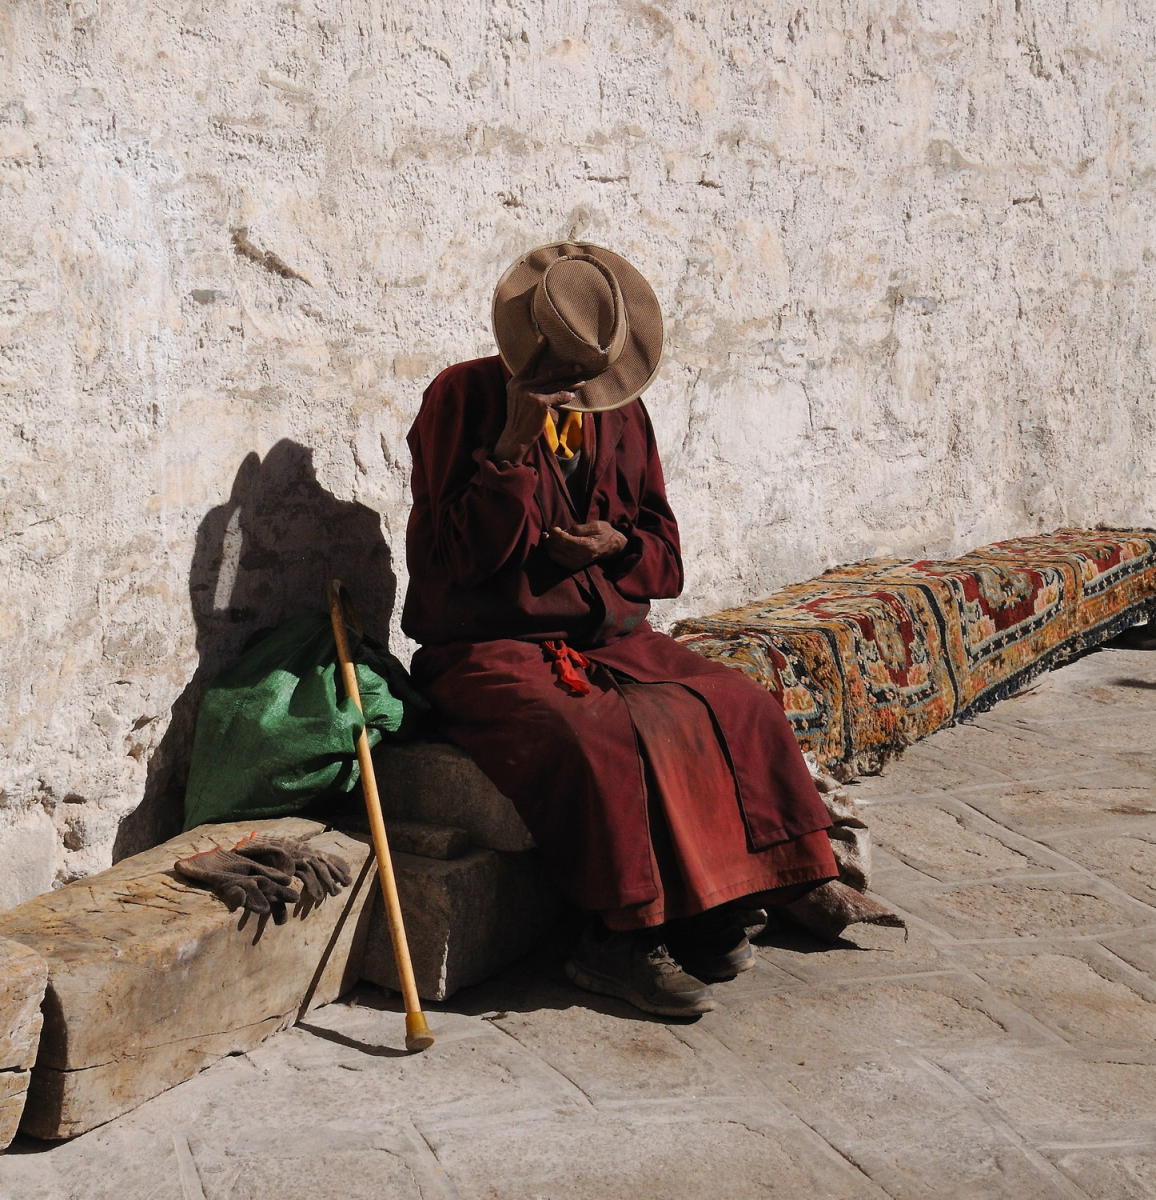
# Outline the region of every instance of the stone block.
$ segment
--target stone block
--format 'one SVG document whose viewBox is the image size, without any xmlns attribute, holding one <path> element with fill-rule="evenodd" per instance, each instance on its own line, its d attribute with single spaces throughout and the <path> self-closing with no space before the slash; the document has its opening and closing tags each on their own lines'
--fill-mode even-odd
<svg viewBox="0 0 1156 1200">
<path fill-rule="evenodd" d="M 36 1058 L 42 1023 L 41 1007 L 47 979 L 47 964 L 39 954 L 18 942 L 0 939 L 0 1151 L 8 1146 L 16 1132 L 25 1104 L 31 1068 Z"/>
<path fill-rule="evenodd" d="M 31 1074 L 29 1068 L 20 1070 L 8 1070 L 0 1072 L 0 1151 L 5 1150 L 16 1135 L 25 1106 Z"/>
<path fill-rule="evenodd" d="M 533 847 L 533 840 L 510 800 L 501 793 L 475 763 L 460 749 L 445 742 L 417 742 L 380 746 L 373 755 L 381 788 L 383 810 L 387 819 L 413 821 L 465 829 L 478 847 L 507 852 L 523 851 Z"/>
<path fill-rule="evenodd" d="M 441 1001 L 462 987 L 479 982 L 527 952 L 558 914 L 558 896 L 544 879 L 537 852 L 501 853 L 490 850 L 474 850 L 457 860 L 440 861 L 402 853 L 393 857 L 405 926 L 419 994 L 426 1000 Z M 396 990 L 399 986 L 387 924 L 379 904 L 370 928 L 361 974 L 367 981 Z"/>
<path fill-rule="evenodd" d="M 473 843 L 469 833 L 462 829 L 416 821 L 389 819 L 386 823 L 387 838 L 391 853 L 407 853 L 431 858 L 447 860 L 460 857 L 470 849 Z M 344 831 L 369 835 L 369 823 L 363 806 L 347 806 L 341 810 L 327 814 L 331 824 Z"/>
<path fill-rule="evenodd" d="M 47 960 L 48 980 L 40 1049 L 21 1128 L 39 1138 L 68 1138 L 109 1120 L 187 1078 L 224 1055 L 249 1049 L 270 1033 L 290 1025 L 309 1007 L 331 1001 L 356 980 L 373 888 L 369 846 L 349 835 L 325 832 L 320 823 L 294 818 L 199 827 L 95 876 L 41 896 L 0 916 L 0 934 L 37 950 Z M 282 927 L 247 914 L 232 913 L 210 893 L 177 878 L 170 868 L 176 859 L 217 845 L 229 845 L 251 830 L 310 838 L 318 848 L 345 856 L 354 872 L 354 885 L 318 906 L 300 905 Z"/>
<path fill-rule="evenodd" d="M 391 821 L 387 831 L 391 852 L 402 852 L 440 860 L 449 860 L 461 857 L 471 848 L 470 835 L 464 830 L 455 828 L 408 821 Z"/>
</svg>

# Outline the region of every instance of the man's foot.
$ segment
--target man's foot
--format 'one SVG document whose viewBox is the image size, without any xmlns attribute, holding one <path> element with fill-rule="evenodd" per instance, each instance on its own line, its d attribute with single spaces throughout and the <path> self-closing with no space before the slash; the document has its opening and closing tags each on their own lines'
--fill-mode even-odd
<svg viewBox="0 0 1156 1200">
<path fill-rule="evenodd" d="M 755 954 L 748 940 L 744 919 L 747 910 L 728 907 L 719 907 L 687 919 L 674 922 L 667 926 L 670 951 L 688 972 L 697 978 L 713 982 L 729 979 L 755 965 Z"/>
<path fill-rule="evenodd" d="M 656 934 L 644 931 L 636 933 L 606 932 L 600 935 L 589 928 L 565 966 L 566 975 L 576 984 L 589 991 L 617 997 L 648 1013 L 678 1017 L 696 1016 L 715 1009 L 715 1002 L 708 986 L 682 969 Z"/>
</svg>

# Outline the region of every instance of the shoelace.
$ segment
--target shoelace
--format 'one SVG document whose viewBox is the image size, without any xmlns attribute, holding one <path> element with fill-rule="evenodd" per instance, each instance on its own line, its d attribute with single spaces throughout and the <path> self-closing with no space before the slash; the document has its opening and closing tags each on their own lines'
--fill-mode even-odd
<svg viewBox="0 0 1156 1200">
<path fill-rule="evenodd" d="M 681 969 L 665 944 L 658 944 L 650 949 L 646 954 L 646 961 L 659 969 L 660 973 L 667 975 L 678 973 Z"/>
</svg>

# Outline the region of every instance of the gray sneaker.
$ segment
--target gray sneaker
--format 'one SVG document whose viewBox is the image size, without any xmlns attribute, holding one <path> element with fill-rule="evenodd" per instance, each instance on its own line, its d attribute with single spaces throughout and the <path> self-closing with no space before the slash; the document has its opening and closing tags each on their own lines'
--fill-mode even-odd
<svg viewBox="0 0 1156 1200">
<path fill-rule="evenodd" d="M 712 982 L 730 979 L 754 966 L 757 959 L 746 935 L 745 910 L 723 906 L 684 920 L 673 922 L 667 927 L 670 950 L 680 963 L 696 977 Z"/>
<path fill-rule="evenodd" d="M 588 928 L 565 967 L 566 974 L 576 985 L 589 991 L 618 997 L 646 1012 L 662 1016 L 696 1016 L 714 1009 L 715 1004 L 710 987 L 684 971 L 654 934 L 610 932 L 599 938 Z"/>
</svg>

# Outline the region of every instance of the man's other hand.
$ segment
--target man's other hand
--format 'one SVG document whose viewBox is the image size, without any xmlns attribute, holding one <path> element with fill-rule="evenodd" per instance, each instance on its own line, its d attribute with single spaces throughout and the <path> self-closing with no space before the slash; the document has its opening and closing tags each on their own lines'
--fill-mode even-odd
<svg viewBox="0 0 1156 1200">
<path fill-rule="evenodd" d="M 550 531 L 550 535 L 545 544 L 546 553 L 554 562 L 568 570 L 580 570 L 599 560 L 610 558 L 622 552 L 627 544 L 627 537 L 604 520 L 574 525 L 567 530 L 555 526 Z"/>
<path fill-rule="evenodd" d="M 520 371 L 509 379 L 506 388 L 506 424 L 494 448 L 492 458 L 519 464 L 541 434 L 552 406 L 574 402 L 576 394 L 566 386 L 580 383 L 579 369 L 573 366 L 545 368 L 547 342 L 540 340 L 537 349 Z"/>
</svg>

